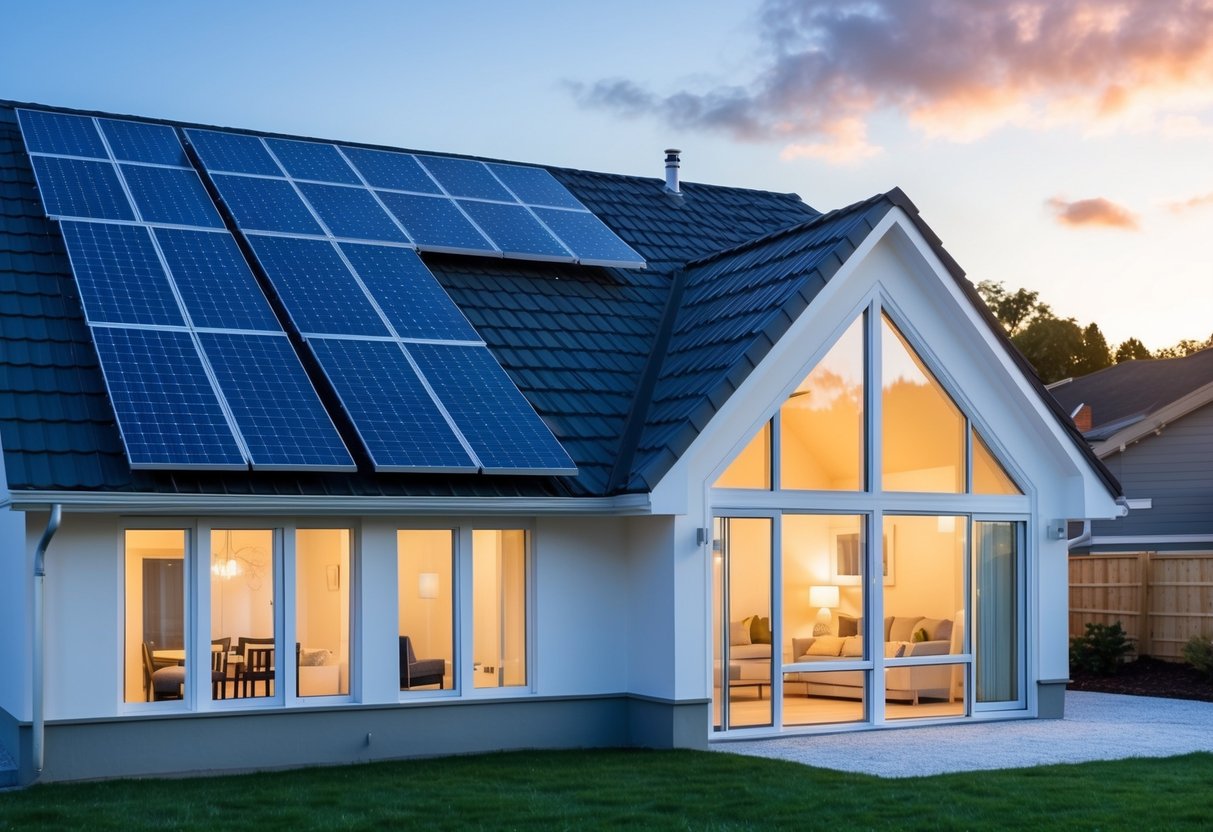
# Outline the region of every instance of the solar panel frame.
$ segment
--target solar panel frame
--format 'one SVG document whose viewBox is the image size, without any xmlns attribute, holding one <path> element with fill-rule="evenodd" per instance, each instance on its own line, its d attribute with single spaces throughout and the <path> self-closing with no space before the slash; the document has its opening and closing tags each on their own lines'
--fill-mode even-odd
<svg viewBox="0 0 1213 832">
<path fill-rule="evenodd" d="M 283 177 L 285 173 L 258 136 L 222 131 L 193 128 L 185 128 L 184 134 L 208 172 L 237 173 L 266 176 Z"/>
<path fill-rule="evenodd" d="M 109 118 L 101 118 L 97 123 L 115 161 L 143 163 L 192 169 L 175 129 L 169 126 Z"/>
<path fill-rule="evenodd" d="M 576 263 L 576 258 L 524 205 L 471 200 L 455 200 L 459 206 L 502 253 L 504 257 L 552 262 Z"/>
<path fill-rule="evenodd" d="M 178 294 L 195 327 L 252 331 L 282 332 L 281 326 L 273 312 L 265 295 L 231 235 L 203 230 L 155 228 L 152 232 L 177 289 Z"/>
<path fill-rule="evenodd" d="M 334 144 L 265 137 L 264 142 L 271 154 L 290 178 L 329 183 L 361 184 L 361 180 Z"/>
<path fill-rule="evenodd" d="M 536 216 L 577 258 L 581 264 L 625 268 L 643 268 L 645 260 L 593 213 L 541 207 L 534 207 L 530 209 Z"/>
<path fill-rule="evenodd" d="M 589 210 L 579 201 L 545 168 L 502 163 L 493 163 L 485 162 L 485 166 L 515 197 L 520 202 L 529 206 L 557 207 L 583 211 Z"/>
<path fill-rule="evenodd" d="M 384 208 L 374 193 L 366 188 L 308 182 L 298 182 L 297 186 L 303 196 L 334 237 L 342 239 L 392 242 L 402 244 L 412 244 L 411 240 L 394 217 Z"/>
<path fill-rule="evenodd" d="M 326 232 L 292 184 L 284 179 L 235 175 L 219 173 L 210 177 L 241 231 L 266 231 L 297 235 L 325 236 Z"/>
<path fill-rule="evenodd" d="M 515 198 L 487 168 L 481 161 L 451 157 L 414 154 L 415 158 L 441 187 L 445 193 L 453 197 L 480 199 L 511 203 L 516 202 Z"/>
<path fill-rule="evenodd" d="M 442 196 L 443 191 L 412 154 L 339 145 L 338 150 L 371 188 L 393 190 Z"/>
<path fill-rule="evenodd" d="M 67 218 L 113 220 L 137 222 L 137 217 L 114 165 L 110 161 L 88 160 L 52 156 L 32 155 L 31 161 L 40 195 L 48 216 L 55 219 Z M 98 179 L 104 186 L 100 190 L 92 186 L 94 179 Z"/>
<path fill-rule="evenodd" d="M 337 430 L 330 415 L 319 399 L 295 351 L 285 333 L 200 332 L 197 337 L 248 451 L 253 469 L 265 471 L 353 471 L 357 468 Z"/>
<path fill-rule="evenodd" d="M 127 187 L 128 192 L 143 222 L 147 223 L 223 229 L 223 222 L 196 171 L 167 167 L 120 163 L 117 167 Z"/>
<path fill-rule="evenodd" d="M 502 253 L 460 208 L 456 202 L 443 196 L 432 196 L 377 190 L 377 195 L 419 248 L 427 251 L 500 257 Z"/>
<path fill-rule="evenodd" d="M 185 331 L 121 327 L 93 326 L 91 330 L 109 397 L 113 404 L 119 430 L 131 469 L 156 469 L 247 470 L 248 464 L 241 440 L 234 432 L 191 335 Z M 119 360 L 137 353 L 140 359 Z M 213 454 L 203 451 L 212 442 Z"/>
</svg>

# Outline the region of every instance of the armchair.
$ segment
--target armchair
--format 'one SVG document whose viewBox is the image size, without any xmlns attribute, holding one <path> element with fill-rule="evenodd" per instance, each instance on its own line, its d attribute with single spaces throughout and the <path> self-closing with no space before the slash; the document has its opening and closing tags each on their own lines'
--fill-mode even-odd
<svg viewBox="0 0 1213 832">
<path fill-rule="evenodd" d="M 409 636 L 399 636 L 400 686 L 401 690 L 421 686 L 437 684 L 441 690 L 444 685 L 445 662 L 442 658 L 417 660 Z"/>
</svg>

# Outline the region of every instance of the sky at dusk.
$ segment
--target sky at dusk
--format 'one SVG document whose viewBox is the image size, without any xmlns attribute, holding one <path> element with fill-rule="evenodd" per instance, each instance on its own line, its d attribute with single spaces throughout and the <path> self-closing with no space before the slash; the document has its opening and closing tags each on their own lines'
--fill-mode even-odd
<svg viewBox="0 0 1213 832">
<path fill-rule="evenodd" d="M 562 2 L 227 2 L 38 1 L 6 5 L 6 39 L 0 54 L 0 98 L 648 176 L 663 176 L 663 148 L 681 147 L 685 180 L 794 192 L 823 212 L 900 185 L 973 281 L 989 279 L 1038 290 L 1058 315 L 1098 322 L 1112 345 L 1134 335 L 1152 349 L 1213 334 L 1213 0 L 753 0 Z"/>
</svg>

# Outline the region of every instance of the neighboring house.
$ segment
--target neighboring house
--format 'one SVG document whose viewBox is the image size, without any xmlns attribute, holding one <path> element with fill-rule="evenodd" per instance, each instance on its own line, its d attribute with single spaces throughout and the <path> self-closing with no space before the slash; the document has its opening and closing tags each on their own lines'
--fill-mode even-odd
<svg viewBox="0 0 1213 832">
<path fill-rule="evenodd" d="M 1089 537 L 1075 546 L 1074 552 L 1190 552 L 1213 551 L 1213 349 L 1206 349 L 1182 358 L 1128 361 L 1079 378 L 1052 384 L 1049 390 L 1075 421 L 1099 458 L 1117 478 L 1134 508 L 1124 519 L 1090 522 Z"/>
<path fill-rule="evenodd" d="M 1028 368 L 908 199 L 897 190 L 822 215 L 793 195 L 678 182 L 675 152 L 663 180 L 497 163 L 64 111 L 0 105 L 0 435 L 4 464 L 0 558 L 0 741 L 18 761 L 21 781 L 59 779 L 316 764 L 514 748 L 634 745 L 703 748 L 715 738 L 1061 715 L 1067 671 L 1065 518 L 1115 517 L 1120 490 Z M 46 578 L 34 577 L 42 540 Z"/>
</svg>

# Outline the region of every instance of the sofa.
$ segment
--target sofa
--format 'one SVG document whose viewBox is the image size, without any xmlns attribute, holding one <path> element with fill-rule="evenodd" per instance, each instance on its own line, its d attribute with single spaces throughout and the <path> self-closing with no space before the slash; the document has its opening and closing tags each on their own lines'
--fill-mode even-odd
<svg viewBox="0 0 1213 832">
<path fill-rule="evenodd" d="M 888 616 L 884 623 L 884 658 L 912 658 L 958 654 L 962 644 L 962 630 L 950 619 L 938 619 L 921 616 Z M 958 665 L 926 665 L 928 666 L 888 668 L 885 672 L 886 699 L 917 704 L 922 698 L 949 700 L 957 693 Z M 824 663 L 861 660 L 863 655 L 862 620 L 839 616 L 839 634 L 792 639 L 792 660 L 799 663 Z M 787 679 L 803 682 L 809 695 L 857 699 L 863 696 L 863 673 L 856 671 L 826 671 L 799 672 Z"/>
<path fill-rule="evenodd" d="M 756 687 L 761 698 L 764 686 L 769 685 L 771 680 L 771 663 L 773 648 L 769 618 L 755 615 L 730 623 L 728 683 L 730 687 Z M 722 683 L 722 661 L 718 656 L 714 665 L 714 685 L 719 688 Z"/>
</svg>

